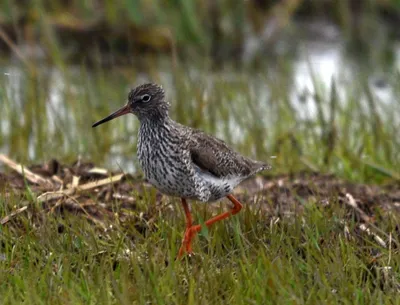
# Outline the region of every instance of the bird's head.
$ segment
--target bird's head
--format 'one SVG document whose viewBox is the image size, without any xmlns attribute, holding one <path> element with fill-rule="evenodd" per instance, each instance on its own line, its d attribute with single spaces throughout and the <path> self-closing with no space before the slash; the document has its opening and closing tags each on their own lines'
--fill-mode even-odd
<svg viewBox="0 0 400 305">
<path fill-rule="evenodd" d="M 164 118 L 168 116 L 169 103 L 166 102 L 165 97 L 165 93 L 162 87 L 156 84 L 152 83 L 148 83 L 139 86 L 131 90 L 128 96 L 128 100 L 127 104 L 118 110 L 101 120 L 91 126 L 94 127 L 118 117 L 126 114 L 131 113 L 135 114 L 140 120 L 150 119 L 151 120 L 155 120 Z"/>
</svg>

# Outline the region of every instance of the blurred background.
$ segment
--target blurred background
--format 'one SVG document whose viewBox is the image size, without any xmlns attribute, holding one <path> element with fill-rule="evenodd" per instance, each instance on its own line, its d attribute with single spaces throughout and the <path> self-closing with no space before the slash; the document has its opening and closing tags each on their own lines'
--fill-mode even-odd
<svg viewBox="0 0 400 305">
<path fill-rule="evenodd" d="M 380 183 L 392 179 L 400 179 L 399 93 L 400 89 L 400 0 L 240 0 L 170 0 L 120 0 L 116 1 L 94 0 L 0 0 L 0 151 L 21 162 L 40 163 L 55 158 L 63 162 L 72 162 L 80 158 L 114 170 L 137 171 L 136 142 L 138 122 L 133 116 L 127 116 L 92 130 L 91 124 L 125 104 L 130 87 L 150 81 L 163 85 L 172 104 L 171 115 L 175 120 L 219 136 L 241 153 L 272 163 L 274 173 L 291 173 L 305 170 L 332 173 L 347 179 Z"/>
</svg>

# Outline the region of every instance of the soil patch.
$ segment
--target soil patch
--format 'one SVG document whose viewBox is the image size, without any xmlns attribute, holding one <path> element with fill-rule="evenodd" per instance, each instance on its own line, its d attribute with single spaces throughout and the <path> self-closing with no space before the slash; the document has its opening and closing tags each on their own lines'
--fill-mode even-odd
<svg viewBox="0 0 400 305">
<path fill-rule="evenodd" d="M 13 202 L 20 202 L 19 206 L 6 209 L 7 215 L 0 220 L 2 224 L 12 221 L 20 213 L 30 209 L 32 200 L 38 202 L 44 211 L 52 213 L 62 213 L 67 210 L 71 212 L 78 213 L 92 222 L 103 227 L 107 226 L 109 222 L 117 221 L 122 224 L 128 221 L 133 221 L 140 227 L 144 222 L 148 224 L 156 220 L 160 209 L 179 209 L 178 200 L 162 195 L 140 177 L 127 174 L 111 172 L 105 169 L 99 168 L 92 163 L 78 161 L 71 165 L 62 164 L 56 160 L 52 160 L 46 164 L 34 165 L 22 170 L 23 174 L 30 172 L 30 176 L 7 170 L 0 172 L 0 188 L 7 206 L 7 199 Z M 377 215 L 400 214 L 400 185 L 395 182 L 389 185 L 382 186 L 353 183 L 342 180 L 332 175 L 308 172 L 302 172 L 291 175 L 269 176 L 257 176 L 246 181 L 236 188 L 234 194 L 244 203 L 260 209 L 271 217 L 291 217 L 295 213 L 300 213 L 308 203 L 312 202 L 321 208 L 336 204 L 345 206 L 349 215 L 361 223 L 372 225 L 377 221 Z M 136 213 L 138 203 L 150 202 L 147 213 Z M 210 208 L 219 207 L 219 203 L 211 204 Z M 12 168 L 18 166 L 8 159 Z"/>
</svg>

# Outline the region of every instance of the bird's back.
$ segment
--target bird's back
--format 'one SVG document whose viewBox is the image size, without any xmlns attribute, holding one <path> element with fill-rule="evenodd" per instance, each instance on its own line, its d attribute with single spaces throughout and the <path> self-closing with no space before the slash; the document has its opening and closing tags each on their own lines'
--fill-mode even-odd
<svg viewBox="0 0 400 305">
<path fill-rule="evenodd" d="M 192 129 L 190 140 L 190 148 L 192 161 L 199 167 L 209 172 L 215 176 L 220 178 L 234 176 L 246 178 L 270 167 L 269 165 L 263 162 L 250 159 L 238 153 L 232 149 L 223 141 L 196 129 Z"/>
</svg>

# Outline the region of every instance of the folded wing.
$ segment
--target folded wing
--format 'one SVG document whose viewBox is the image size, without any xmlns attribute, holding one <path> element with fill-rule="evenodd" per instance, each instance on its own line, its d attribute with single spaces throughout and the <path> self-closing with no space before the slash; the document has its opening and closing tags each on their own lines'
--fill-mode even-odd
<svg viewBox="0 0 400 305">
<path fill-rule="evenodd" d="M 243 156 L 229 148 L 223 141 L 198 130 L 193 130 L 190 139 L 190 150 L 192 162 L 200 169 L 220 178 L 235 176 L 246 178 L 260 171 L 269 167 L 268 165 L 262 162 L 252 160 Z"/>
</svg>

